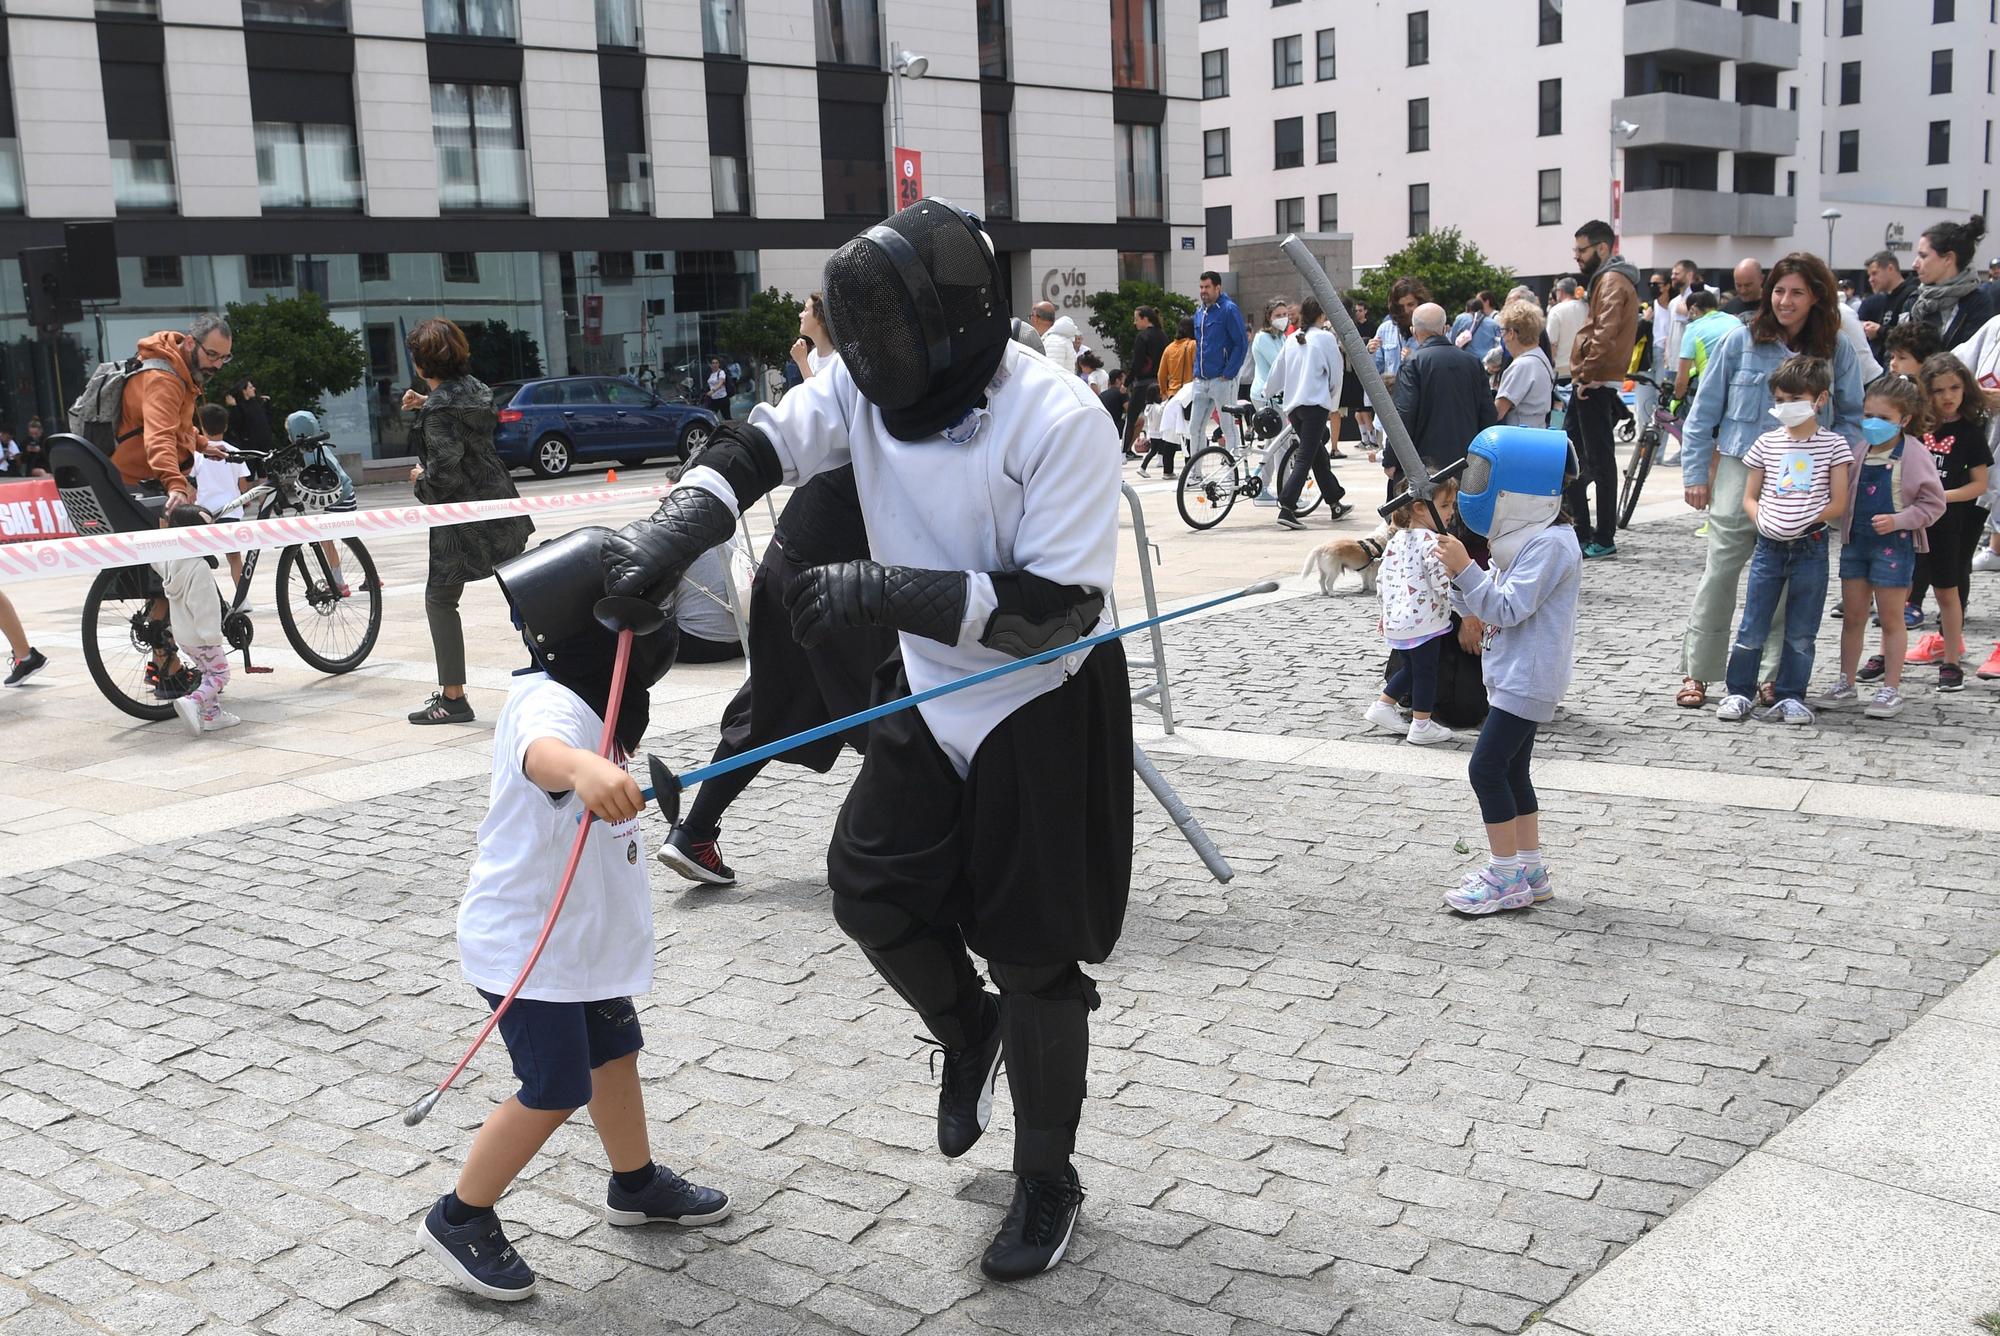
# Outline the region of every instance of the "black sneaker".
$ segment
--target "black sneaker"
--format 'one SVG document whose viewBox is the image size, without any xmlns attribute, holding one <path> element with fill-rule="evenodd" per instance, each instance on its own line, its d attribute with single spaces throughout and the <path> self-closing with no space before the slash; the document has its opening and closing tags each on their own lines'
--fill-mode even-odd
<svg viewBox="0 0 2000 1336">
<path fill-rule="evenodd" d="M 1289 530 L 1304 530 L 1307 525 L 1293 513 L 1282 511 L 1276 521 L 1279 526 Z"/>
<path fill-rule="evenodd" d="M 1873 681 L 1883 677 L 1886 670 L 1884 655 L 1877 654 L 1872 656 L 1861 666 L 1856 675 L 1857 681 Z"/>
<path fill-rule="evenodd" d="M 658 860 L 688 881 L 703 885 L 726 886 L 735 884 L 734 872 L 721 858 L 717 840 L 696 841 L 687 836 L 685 826 L 675 825 L 657 853 Z"/>
<path fill-rule="evenodd" d="M 986 1039 L 966 1049 L 951 1049 L 926 1036 L 917 1036 L 938 1048 L 932 1055 L 933 1072 L 941 1052 L 943 1059 L 943 1071 L 938 1103 L 937 1138 L 940 1151 L 948 1158 L 959 1158 L 977 1142 L 990 1121 L 995 1087 L 1002 1059 L 997 1000 L 987 1004 L 993 1023 Z"/>
<path fill-rule="evenodd" d="M 1937 690 L 1941 692 L 1957 692 L 1964 690 L 1964 672 L 1961 664 L 1954 662 L 1946 662 L 1939 665 Z"/>
<path fill-rule="evenodd" d="M 608 1186 L 605 1219 L 613 1226 L 633 1226 L 660 1223 L 688 1226 L 714 1223 L 728 1216 L 731 1209 L 730 1197 L 721 1191 L 694 1184 L 663 1167 L 656 1166 L 655 1178 L 644 1187 L 631 1191 L 621 1188 L 614 1178 Z"/>
<path fill-rule="evenodd" d="M 1067 1166 L 1061 1178 L 1018 1178 L 1012 1203 L 996 1235 L 981 1258 L 981 1270 L 990 1278 L 1003 1281 L 1022 1279 L 1047 1271 L 1062 1259 L 1071 1237 L 1077 1213 L 1084 1196 L 1074 1168 Z"/>
<path fill-rule="evenodd" d="M 432 694 L 424 707 L 408 715 L 408 722 L 417 725 L 431 725 L 474 722 L 475 715 L 468 699 L 464 697 L 450 698 L 439 692 Z"/>
<path fill-rule="evenodd" d="M 46 657 L 38 650 L 31 646 L 25 656 L 12 658 L 11 669 L 4 681 L 5 686 L 11 687 L 20 685 L 45 667 L 47 663 Z"/>
<path fill-rule="evenodd" d="M 1333 502 L 1329 514 L 1331 520 L 1338 521 L 1353 511 L 1354 507 L 1351 503 L 1347 503 L 1343 501 Z"/>
<path fill-rule="evenodd" d="M 444 1213 L 444 1198 L 438 1199 L 420 1227 L 421 1246 L 442 1265 L 453 1282 L 488 1298 L 510 1302 L 527 1298 L 534 1290 L 536 1277 L 509 1242 L 497 1214 L 489 1210 L 460 1226 L 449 1225 Z"/>
</svg>

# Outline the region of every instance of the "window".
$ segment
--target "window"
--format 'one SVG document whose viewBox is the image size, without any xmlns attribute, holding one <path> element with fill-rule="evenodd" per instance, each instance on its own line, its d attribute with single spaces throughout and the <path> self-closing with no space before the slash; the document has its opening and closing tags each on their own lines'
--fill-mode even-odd
<svg viewBox="0 0 2000 1336">
<path fill-rule="evenodd" d="M 1933 0 L 1933 16 L 1932 23 L 1937 24 L 1945 24 L 1953 22 L 1955 18 L 1955 0 Z"/>
<path fill-rule="evenodd" d="M 1004 0 L 976 0 L 976 23 L 980 78 L 1005 79 L 1008 74 L 1008 47 Z"/>
<path fill-rule="evenodd" d="M 982 149 L 987 216 L 991 218 L 1010 219 L 1014 217 L 1012 180 L 1011 129 L 1009 115 L 1001 112 L 982 112 Z"/>
<path fill-rule="evenodd" d="M 1858 130 L 1844 130 L 1839 132 L 1837 144 L 1837 161 L 1836 172 L 1844 174 L 1858 172 Z"/>
<path fill-rule="evenodd" d="M 1321 232 L 1335 232 L 1339 231 L 1338 216 L 1338 195 L 1334 193 L 1319 194 L 1317 203 L 1318 219 L 1317 229 Z"/>
<path fill-rule="evenodd" d="M 294 286 L 295 281 L 295 270 L 294 257 L 288 254 L 254 254 L 247 257 L 247 286 L 254 288 L 282 288 Z"/>
<path fill-rule="evenodd" d="M 1845 37 L 1862 35 L 1863 25 L 1863 0 L 1842 0 L 1841 11 L 1841 36 Z"/>
<path fill-rule="evenodd" d="M 1281 88 L 1298 85 L 1302 82 L 1302 37 L 1297 35 L 1273 39 L 1273 86 Z"/>
<path fill-rule="evenodd" d="M 1303 117 L 1290 117 L 1273 121 L 1274 158 L 1273 169 L 1285 169 L 1303 166 Z"/>
<path fill-rule="evenodd" d="M 1337 111 L 1318 112 L 1316 124 L 1317 132 L 1317 163 L 1332 163 L 1338 161 Z"/>
<path fill-rule="evenodd" d="M 1430 189 L 1427 183 L 1411 184 L 1408 193 L 1408 236 L 1418 236 L 1426 234 L 1430 229 Z"/>
<path fill-rule="evenodd" d="M 1304 230 L 1304 197 L 1294 197 L 1276 200 L 1275 205 L 1274 231 L 1280 235 Z"/>
<path fill-rule="evenodd" d="M 1231 173 L 1230 158 L 1230 131 L 1226 128 L 1206 130 L 1203 135 L 1204 155 L 1204 178 L 1228 177 Z"/>
<path fill-rule="evenodd" d="M 706 97 L 711 183 L 712 209 L 718 215 L 739 215 L 751 212 L 750 183 L 748 177 L 747 129 L 744 96 L 731 93 L 708 93 Z"/>
<path fill-rule="evenodd" d="M 1776 191 L 1776 158 L 1769 156 L 1739 152 L 1733 160 L 1734 193 L 1746 195 L 1774 195 Z"/>
<path fill-rule="evenodd" d="M 1926 190 L 1926 207 L 1937 208 L 1948 208 L 1948 190 L 1944 188 L 1932 188 Z"/>
<path fill-rule="evenodd" d="M 1301 0 L 1271 0 L 1271 4 L 1273 8 L 1299 3 Z"/>
<path fill-rule="evenodd" d="M 1161 251 L 1119 251 L 1118 256 L 1118 276 L 1121 283 L 1131 281 L 1160 285 L 1163 281 L 1164 267 L 1164 257 Z"/>
<path fill-rule="evenodd" d="M 1559 0 L 1538 0 L 1538 45 L 1543 46 L 1562 43 L 1562 13 Z"/>
<path fill-rule="evenodd" d="M 745 53 L 742 23 L 741 0 L 701 0 L 701 11 L 704 54 L 741 58 Z"/>
<path fill-rule="evenodd" d="M 146 287 L 179 287 L 183 285 L 182 266 L 179 256 L 147 256 L 142 258 L 141 273 L 142 285 Z"/>
<path fill-rule="evenodd" d="M 443 209 L 524 210 L 528 203 L 527 174 L 516 91 L 511 85 L 432 83 L 432 114 L 439 175 L 439 203 Z"/>
<path fill-rule="evenodd" d="M 163 66 L 141 62 L 102 61 L 101 72 L 106 123 L 113 174 L 115 204 L 119 213 L 172 211 L 177 205 L 177 197 Z"/>
<path fill-rule="evenodd" d="M 1861 72 L 1862 66 L 1859 60 L 1842 62 L 1840 69 L 1839 98 L 1840 105 L 1855 105 L 1861 101 Z"/>
<path fill-rule="evenodd" d="M 1227 0 L 1201 0 L 1200 13 L 1200 20 L 1205 21 L 1215 19 L 1221 19 L 1227 17 Z"/>
<path fill-rule="evenodd" d="M 1538 172 L 1538 207 L 1537 226 L 1558 225 L 1562 220 L 1561 189 L 1561 169 L 1545 169 Z"/>
<path fill-rule="evenodd" d="M 1948 48 L 1934 51 L 1931 56 L 1930 73 L 1930 91 L 1932 95 L 1950 94 L 1953 86 L 1953 51 Z"/>
<path fill-rule="evenodd" d="M 1336 48 L 1335 29 L 1328 28 L 1316 31 L 1316 81 L 1329 81 L 1336 79 Z"/>
<path fill-rule="evenodd" d="M 1407 17 L 1407 66 L 1428 65 L 1430 58 L 1430 35 L 1428 11 L 1421 10 L 1410 13 Z"/>
<path fill-rule="evenodd" d="M 595 0 L 597 45 L 601 48 L 636 49 L 640 44 L 640 22 L 638 0 Z"/>
<path fill-rule="evenodd" d="M 1117 216 L 1121 219 L 1159 219 L 1164 216 L 1159 125 L 1114 123 L 1114 144 L 1117 157 Z"/>
<path fill-rule="evenodd" d="M 889 182 L 884 160 L 883 107 L 880 103 L 822 99 L 819 104 L 824 212 L 829 217 L 869 216 L 878 219 L 888 213 Z"/>
<path fill-rule="evenodd" d="M 313 209 L 358 210 L 362 203 L 362 186 L 356 132 L 351 124 L 277 122 L 258 120 L 253 125 L 256 159 L 262 207 L 266 210 Z"/>
<path fill-rule="evenodd" d="M 441 255 L 443 276 L 445 282 L 466 283 L 477 283 L 479 279 L 478 256 L 472 252 L 446 252 Z"/>
<path fill-rule="evenodd" d="M 1540 80 L 1538 87 L 1538 136 L 1553 136 L 1562 134 L 1562 82 L 1560 78 Z"/>
<path fill-rule="evenodd" d="M 424 0 L 425 31 L 434 35 L 514 40 L 519 36 L 513 0 Z"/>
<path fill-rule="evenodd" d="M 881 41 L 877 0 L 814 0 L 816 59 L 821 64 L 850 65 L 879 68 L 881 57 Z"/>
<path fill-rule="evenodd" d="M 158 19 L 159 15 L 158 0 L 97 0 L 94 7 L 96 14 Z"/>
<path fill-rule="evenodd" d="M 388 253 L 375 252 L 358 254 L 360 282 L 386 282 L 391 280 L 391 271 Z"/>
<path fill-rule="evenodd" d="M 650 157 L 643 89 L 600 85 L 600 103 L 610 212 L 615 215 L 650 215 L 653 207 Z M 715 135 L 713 101 L 711 97 L 710 124 L 711 144 Z"/>
<path fill-rule="evenodd" d="M 1229 242 L 1233 236 L 1233 206 L 1211 206 L 1205 210 L 1206 254 L 1221 254 L 1227 252 Z"/>
<path fill-rule="evenodd" d="M 1417 98 L 1408 100 L 1407 113 L 1407 145 L 1409 153 L 1420 152 L 1429 150 L 1429 98 Z"/>
<path fill-rule="evenodd" d="M 1201 52 L 1202 70 L 1202 99 L 1220 99 L 1228 96 L 1228 53 L 1227 48 Z"/>
<path fill-rule="evenodd" d="M 1115 89 L 1159 90 L 1160 82 L 1158 0 L 1111 0 L 1113 83 Z"/>
<path fill-rule="evenodd" d="M 1932 165 L 1941 165 L 1948 164 L 1950 160 L 1950 122 L 1946 120 L 1932 121 L 1929 126 L 1927 164 Z"/>
<path fill-rule="evenodd" d="M 1786 196 L 1791 197 L 1796 197 L 1797 175 L 1796 170 L 1788 170 L 1786 174 Z"/>
<path fill-rule="evenodd" d="M 346 0 L 242 0 L 243 21 L 247 24 L 299 25 L 345 30 L 349 25 Z"/>
</svg>

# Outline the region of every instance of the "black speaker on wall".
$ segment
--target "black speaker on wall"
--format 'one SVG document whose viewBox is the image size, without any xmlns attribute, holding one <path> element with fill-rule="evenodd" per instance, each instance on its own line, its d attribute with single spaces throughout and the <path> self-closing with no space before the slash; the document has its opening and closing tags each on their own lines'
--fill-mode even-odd
<svg viewBox="0 0 2000 1336">
<path fill-rule="evenodd" d="M 19 253 L 29 323 L 43 330 L 53 329 L 82 320 L 81 309 L 77 299 L 69 290 L 64 248 L 60 247 L 23 248 Z"/>
<path fill-rule="evenodd" d="M 68 223 L 64 224 L 64 247 L 67 251 L 68 287 L 67 295 L 80 302 L 114 302 L 120 300 L 121 294 L 113 222 Z"/>
</svg>

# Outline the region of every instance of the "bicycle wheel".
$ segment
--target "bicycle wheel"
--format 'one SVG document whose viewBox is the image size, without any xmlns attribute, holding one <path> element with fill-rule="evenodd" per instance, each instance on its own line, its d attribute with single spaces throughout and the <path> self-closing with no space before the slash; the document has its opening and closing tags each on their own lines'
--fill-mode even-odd
<svg viewBox="0 0 2000 1336">
<path fill-rule="evenodd" d="M 281 551 L 276 576 L 278 616 L 288 642 L 307 664 L 324 673 L 341 674 L 361 666 L 377 641 L 382 619 L 382 597 L 379 578 L 369 553 L 357 538 L 339 540 L 344 548 L 341 577 L 352 592 L 341 596 L 321 544 L 294 545 Z"/>
<path fill-rule="evenodd" d="M 1659 446 L 1659 432 L 1649 430 L 1641 439 L 1625 472 L 1619 504 L 1617 528 L 1628 528 Z"/>
<path fill-rule="evenodd" d="M 1236 458 L 1227 447 L 1208 447 L 1190 457 L 1183 469 L 1177 486 L 1177 506 L 1184 521 L 1197 531 L 1211 529 L 1229 514 L 1242 488 L 1242 470 Z"/>
<path fill-rule="evenodd" d="M 144 721 L 161 721 L 173 717 L 172 699 L 192 688 L 199 678 L 184 665 L 169 697 L 159 698 L 147 673 L 156 649 L 176 649 L 169 621 L 150 617 L 152 601 L 146 567 L 100 570 L 87 593 L 82 620 L 82 648 L 88 670 L 104 697 L 120 711 Z"/>
<path fill-rule="evenodd" d="M 1314 475 L 1308 469 L 1301 491 L 1293 508 L 1294 515 L 1302 518 L 1315 512 L 1324 499 Z M 1296 442 L 1284 451 L 1280 459 L 1276 477 L 1273 481 L 1274 495 L 1278 495 L 1285 479 L 1291 476 L 1291 469 L 1304 447 L 1302 443 Z"/>
</svg>

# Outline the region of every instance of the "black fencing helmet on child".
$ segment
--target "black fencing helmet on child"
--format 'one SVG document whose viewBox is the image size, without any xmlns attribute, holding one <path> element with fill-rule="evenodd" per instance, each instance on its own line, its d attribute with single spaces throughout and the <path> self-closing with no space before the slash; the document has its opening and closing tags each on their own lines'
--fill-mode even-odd
<svg viewBox="0 0 2000 1336">
<path fill-rule="evenodd" d="M 498 566 L 495 572 L 528 648 L 543 672 L 573 691 L 603 717 L 608 705 L 617 634 L 598 620 L 595 610 L 603 592 L 603 547 L 612 530 L 589 526 L 547 541 Z M 627 755 L 635 752 L 649 719 L 648 689 L 665 675 L 673 663 L 678 642 L 675 624 L 670 616 L 654 629 L 634 635 L 616 733 L 617 746 Z"/>
<path fill-rule="evenodd" d="M 881 411 L 889 432 L 901 440 L 919 440 L 951 427 L 981 402 L 1012 333 L 1002 280 L 988 237 L 975 219 L 948 202 L 928 197 L 870 228 L 836 251 L 824 268 L 824 292 L 832 340 L 858 390 Z"/>
</svg>

